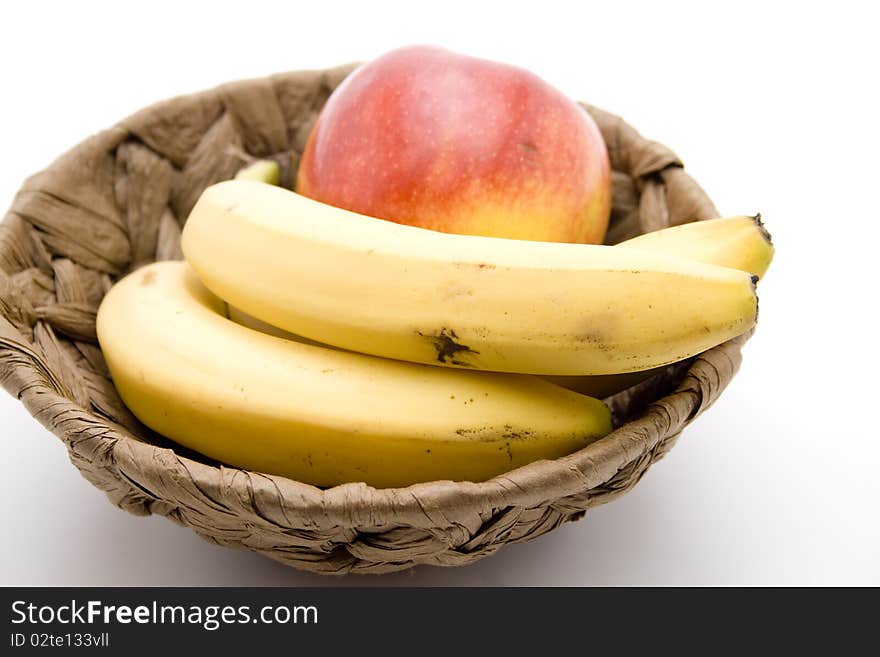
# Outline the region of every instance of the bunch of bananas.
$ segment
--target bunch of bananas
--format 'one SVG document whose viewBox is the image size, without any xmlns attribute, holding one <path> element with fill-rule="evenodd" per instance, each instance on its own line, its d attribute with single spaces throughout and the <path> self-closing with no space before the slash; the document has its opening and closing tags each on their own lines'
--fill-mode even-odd
<svg viewBox="0 0 880 657">
<path fill-rule="evenodd" d="M 234 179 L 206 188 L 188 219 L 181 239 L 186 262 L 157 262 L 132 272 L 109 290 L 96 319 L 99 341 L 121 398 L 141 421 L 161 434 L 221 462 L 326 487 L 359 480 L 381 488 L 434 480 L 480 481 L 535 460 L 566 455 L 611 432 L 610 414 L 601 397 L 648 376 L 657 368 L 692 356 L 751 329 L 758 315 L 755 282 L 769 265 L 774 249 L 756 217 L 732 217 L 668 228 L 613 246 L 534 242 L 442 233 L 357 215 L 270 184 L 278 171 L 260 162 Z"/>
</svg>

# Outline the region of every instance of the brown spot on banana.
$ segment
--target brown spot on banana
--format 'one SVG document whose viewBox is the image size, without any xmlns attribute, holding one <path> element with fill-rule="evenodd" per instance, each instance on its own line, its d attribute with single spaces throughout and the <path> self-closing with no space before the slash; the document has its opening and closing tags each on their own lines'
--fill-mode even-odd
<svg viewBox="0 0 880 657">
<path fill-rule="evenodd" d="M 510 441 L 518 441 L 527 440 L 536 436 L 536 431 L 531 429 L 517 429 L 511 425 L 507 424 L 502 427 L 494 426 L 489 426 L 465 428 L 458 429 L 454 432 L 461 437 L 483 442 L 494 442 L 504 440 L 509 451 Z"/>
<path fill-rule="evenodd" d="M 460 268 L 474 268 L 480 270 L 489 270 L 496 269 L 497 265 L 490 263 L 484 263 L 462 262 L 455 262 L 454 265 Z"/>
<path fill-rule="evenodd" d="M 459 355 L 479 355 L 479 352 L 466 345 L 459 342 L 459 338 L 454 330 L 446 328 L 442 328 L 437 334 L 426 334 L 418 331 L 417 334 L 428 339 L 436 351 L 437 355 L 436 357 L 438 362 L 446 364 L 451 364 L 464 367 L 474 367 L 473 364 L 460 360 Z"/>
</svg>

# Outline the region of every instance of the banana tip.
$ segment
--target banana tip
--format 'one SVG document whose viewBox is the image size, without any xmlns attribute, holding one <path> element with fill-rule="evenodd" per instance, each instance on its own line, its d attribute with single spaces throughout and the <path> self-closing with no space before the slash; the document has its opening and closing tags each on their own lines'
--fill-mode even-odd
<svg viewBox="0 0 880 657">
<path fill-rule="evenodd" d="M 757 284 L 759 280 L 759 276 L 752 274 L 751 279 L 752 290 L 754 297 L 755 307 L 754 324 L 757 324 L 759 313 L 759 306 L 760 308 L 759 298 L 757 294 Z"/>
<path fill-rule="evenodd" d="M 762 220 L 760 212 L 752 217 L 761 234 L 768 244 L 772 244 L 772 236 L 766 228 Z"/>
</svg>

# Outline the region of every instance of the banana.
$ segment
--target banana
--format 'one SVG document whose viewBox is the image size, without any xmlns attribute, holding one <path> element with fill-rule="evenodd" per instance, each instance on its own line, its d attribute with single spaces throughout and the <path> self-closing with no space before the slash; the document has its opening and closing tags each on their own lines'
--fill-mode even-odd
<svg viewBox="0 0 880 657">
<path fill-rule="evenodd" d="M 446 479 L 480 481 L 535 460 L 567 455 L 611 431 L 610 412 L 600 401 L 563 389 L 537 377 L 465 371 L 394 361 L 286 340 L 244 327 L 226 319 L 226 304 L 207 290 L 184 262 L 165 261 L 142 267 L 118 282 L 104 298 L 97 315 L 97 336 L 120 397 L 143 423 L 173 440 L 224 463 L 324 486 L 361 481 L 377 487 L 403 486 L 418 482 Z"/>
<path fill-rule="evenodd" d="M 743 272 L 631 249 L 593 245 L 536 242 L 443 233 L 370 218 L 317 202 L 285 189 L 255 182 L 235 180 L 212 185 L 201 195 L 184 228 L 181 244 L 186 258 L 207 287 L 226 301 L 260 320 L 302 336 L 353 351 L 407 361 L 488 371 L 567 375 L 620 373 L 648 369 L 681 360 L 749 330 L 756 320 L 757 302 L 752 277 Z"/>
<path fill-rule="evenodd" d="M 280 167 L 277 161 L 265 159 L 258 159 L 239 170 L 234 179 L 261 182 L 272 185 L 278 185 L 280 180 Z"/>
<path fill-rule="evenodd" d="M 733 216 L 691 223 L 659 230 L 619 243 L 617 247 L 639 249 L 742 270 L 763 278 L 773 258 L 774 250 L 769 233 L 762 223 L 760 215 L 753 216 Z M 580 393 L 600 398 L 604 398 L 630 387 L 662 371 L 662 367 L 633 373 L 591 376 L 547 376 L 547 380 Z"/>
<path fill-rule="evenodd" d="M 763 278 L 773 258 L 774 250 L 769 232 L 764 228 L 760 215 L 727 217 L 684 224 L 648 233 L 619 243 L 615 248 L 637 249 L 666 254 L 714 265 L 729 267 L 742 270 Z"/>
<path fill-rule="evenodd" d="M 764 226 L 759 215 L 751 216 L 733 216 L 691 223 L 659 230 L 619 243 L 619 247 L 638 248 L 720 266 L 743 270 L 763 278 L 772 260 L 774 252 L 770 235 Z M 603 398 L 617 393 L 664 371 L 665 365 L 657 368 L 619 374 L 573 376 L 557 375 L 545 375 L 546 380 L 588 396 Z M 245 326 L 290 339 L 320 344 L 270 325 L 229 306 L 229 318 Z M 257 180 L 271 184 L 277 184 L 277 163 L 267 160 L 255 162 L 241 171 L 237 178 Z"/>
<path fill-rule="evenodd" d="M 770 233 L 766 230 L 759 214 L 754 216 L 740 215 L 689 223 L 655 231 L 621 242 L 617 246 L 627 248 L 636 248 L 710 264 L 742 270 L 763 278 L 773 258 L 774 252 Z M 238 172 L 236 179 L 254 180 L 274 185 L 279 185 L 279 165 L 276 161 L 264 159 L 255 161 Z M 617 387 L 616 380 L 609 378 L 608 385 L 600 384 L 597 389 L 609 390 Z M 620 383 L 639 380 L 632 377 L 620 379 Z M 264 323 L 263 328 L 279 330 Z M 248 321 L 260 321 L 248 316 Z"/>
</svg>

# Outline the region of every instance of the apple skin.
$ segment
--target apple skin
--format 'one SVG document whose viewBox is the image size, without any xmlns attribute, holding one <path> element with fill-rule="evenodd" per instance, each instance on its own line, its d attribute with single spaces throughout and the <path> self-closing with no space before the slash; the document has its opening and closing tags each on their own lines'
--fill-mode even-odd
<svg viewBox="0 0 880 657">
<path fill-rule="evenodd" d="M 311 131 L 298 169 L 296 189 L 299 193 L 328 204 L 391 221 L 446 232 L 556 242 L 602 243 L 607 228 L 611 202 L 610 168 L 605 144 L 594 121 L 583 108 L 531 72 L 504 64 L 465 56 L 432 46 L 411 46 L 394 50 L 356 69 L 330 96 Z"/>
</svg>

